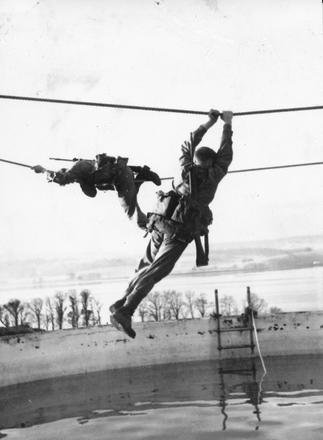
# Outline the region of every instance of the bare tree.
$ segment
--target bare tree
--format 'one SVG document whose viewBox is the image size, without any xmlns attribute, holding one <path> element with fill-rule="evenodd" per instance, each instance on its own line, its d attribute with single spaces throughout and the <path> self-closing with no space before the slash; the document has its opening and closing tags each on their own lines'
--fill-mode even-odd
<svg viewBox="0 0 323 440">
<path fill-rule="evenodd" d="M 172 313 L 170 305 L 170 296 L 169 292 L 171 291 L 164 291 L 162 295 L 161 296 L 161 320 L 171 320 L 172 318 Z"/>
<path fill-rule="evenodd" d="M 89 309 L 91 292 L 89 290 L 85 289 L 83 290 L 82 290 L 80 294 L 81 298 L 81 314 L 83 317 L 83 325 L 87 327 L 89 326 L 89 322 L 92 314 L 93 314 L 93 312 L 90 308 Z"/>
<path fill-rule="evenodd" d="M 194 319 L 194 306 L 196 298 L 196 296 L 194 292 L 192 291 L 186 291 L 185 293 L 186 303 L 185 303 L 188 310 L 189 314 L 192 319 Z"/>
<path fill-rule="evenodd" d="M 8 315 L 9 314 L 4 311 L 4 307 L 2 306 L 0 306 L 0 321 L 7 329 L 10 325 L 10 320 Z"/>
<path fill-rule="evenodd" d="M 257 295 L 256 293 L 251 293 L 250 297 L 251 299 L 251 308 L 257 312 L 258 314 L 265 313 L 267 308 L 267 304 L 265 300 Z"/>
<path fill-rule="evenodd" d="M 19 318 L 23 309 L 23 305 L 20 300 L 16 299 L 13 299 L 3 306 L 4 308 L 11 316 L 13 320 L 15 328 L 16 327 L 18 327 L 19 323 Z"/>
<path fill-rule="evenodd" d="M 32 312 L 37 323 L 37 327 L 40 331 L 41 325 L 41 321 L 43 305 L 43 300 L 40 298 L 34 298 L 29 305 L 29 307 Z"/>
<path fill-rule="evenodd" d="M 56 330 L 55 329 L 55 317 L 54 306 L 51 299 L 48 297 L 47 296 L 45 303 L 46 307 L 45 316 L 46 328 L 48 331 L 49 323 L 51 323 L 52 331 Z"/>
<path fill-rule="evenodd" d="M 55 295 L 55 303 L 56 319 L 59 329 L 62 329 L 64 321 L 64 316 L 66 309 L 64 305 L 66 297 L 66 294 L 65 294 L 61 292 L 57 292 Z"/>
<path fill-rule="evenodd" d="M 234 314 L 238 314 L 239 312 L 236 302 L 232 296 L 226 295 L 220 299 L 220 305 L 221 313 L 226 316 L 232 315 Z"/>
<path fill-rule="evenodd" d="M 46 313 L 45 312 L 44 318 L 44 322 L 46 331 L 48 331 L 49 330 L 50 318 L 48 314 Z"/>
<path fill-rule="evenodd" d="M 169 304 L 169 308 L 173 317 L 177 320 L 181 319 L 180 318 L 181 312 L 182 312 L 184 308 L 184 304 L 183 297 L 182 293 L 175 290 L 168 290 L 170 291 L 165 291 L 164 294 L 167 299 L 167 303 Z"/>
<path fill-rule="evenodd" d="M 194 303 L 201 317 L 207 316 L 206 315 L 208 303 L 208 302 L 204 293 L 201 293 L 196 299 Z"/>
<path fill-rule="evenodd" d="M 20 308 L 19 315 L 20 321 L 20 325 L 29 325 L 30 312 L 29 311 L 29 304 L 27 303 L 21 303 L 22 307 Z"/>
<path fill-rule="evenodd" d="M 159 321 L 161 320 L 162 302 L 162 298 L 160 292 L 156 291 L 152 292 L 150 292 L 147 297 L 147 299 L 148 315 L 154 319 L 155 321 Z"/>
<path fill-rule="evenodd" d="M 101 317 L 102 303 L 97 300 L 92 296 L 90 299 L 91 308 L 93 312 L 92 315 L 93 325 L 101 325 Z"/>
<path fill-rule="evenodd" d="M 141 322 L 144 322 L 145 318 L 149 313 L 147 302 L 147 298 L 145 298 L 140 304 L 138 308 L 138 315 L 140 316 Z"/>
<path fill-rule="evenodd" d="M 70 310 L 67 315 L 68 317 L 69 323 L 71 324 L 72 328 L 77 328 L 80 316 L 79 307 L 79 303 L 76 292 L 75 290 L 69 292 Z"/>
</svg>

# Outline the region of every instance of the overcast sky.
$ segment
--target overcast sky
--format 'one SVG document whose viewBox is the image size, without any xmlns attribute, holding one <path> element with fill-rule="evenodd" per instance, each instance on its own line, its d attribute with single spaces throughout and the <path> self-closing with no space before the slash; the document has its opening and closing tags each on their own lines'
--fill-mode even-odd
<svg viewBox="0 0 323 440">
<path fill-rule="evenodd" d="M 211 107 L 236 111 L 301 106 L 323 105 L 323 51 L 322 4 L 320 0 L 88 0 L 1 0 L 0 5 L 0 93 L 65 99 L 193 109 L 206 111 Z M 198 116 L 131 111 L 0 100 L 1 122 L 0 157 L 33 165 L 39 164 L 56 169 L 61 165 L 47 160 L 51 156 L 92 158 L 99 152 L 129 157 L 130 164 L 146 164 L 164 176 L 174 175 L 178 168 L 177 160 L 181 142 L 206 118 Z M 117 255 L 140 254 L 145 246 L 141 231 L 129 222 L 119 206 L 115 192 L 101 193 L 94 199 L 86 198 L 77 185 L 60 187 L 24 168 L 0 163 L 1 251 L 2 258 L 83 254 L 111 257 Z M 214 212 L 211 241 L 241 241 L 323 233 L 323 193 L 322 166 L 246 174 L 228 175 L 221 184 L 211 207 Z M 262 116 L 237 117 L 233 120 L 234 138 L 234 159 L 231 169 L 323 160 L 323 110 Z M 152 210 L 156 188 L 148 182 L 143 188 L 139 198 L 144 210 Z M 223 124 L 219 123 L 206 134 L 203 144 L 217 148 Z M 171 187 L 169 182 L 162 185 L 166 191 Z"/>
</svg>

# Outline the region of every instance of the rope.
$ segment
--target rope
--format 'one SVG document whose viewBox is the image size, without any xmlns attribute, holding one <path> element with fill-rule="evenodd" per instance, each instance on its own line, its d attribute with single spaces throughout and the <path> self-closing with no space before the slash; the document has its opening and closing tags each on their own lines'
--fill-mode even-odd
<svg viewBox="0 0 323 440">
<path fill-rule="evenodd" d="M 46 98 L 40 98 L 23 96 L 9 95 L 0 95 L 0 99 L 40 102 L 61 104 L 80 105 L 87 106 L 104 107 L 121 109 L 151 111 L 175 113 L 204 115 L 208 115 L 209 111 L 200 111 L 183 109 L 169 108 L 155 107 L 131 105 L 118 104 L 94 102 L 73 100 L 52 99 Z M 234 116 L 239 116 L 263 114 L 289 112 L 315 110 L 323 109 L 323 105 L 318 106 L 298 107 L 262 110 L 239 112 L 233 113 Z"/>
<path fill-rule="evenodd" d="M 262 402 L 260 402 L 262 391 L 262 387 L 264 379 L 267 373 L 267 371 L 263 358 L 260 348 L 260 346 L 258 338 L 257 330 L 254 317 L 253 311 L 251 309 L 252 323 L 256 344 L 257 349 L 262 366 L 263 369 L 263 373 L 259 382 L 258 392 L 257 399 L 257 406 Z M 261 422 L 261 420 L 258 412 L 257 415 L 258 422 Z M 259 428 L 259 423 L 256 428 L 257 431 Z"/>
<path fill-rule="evenodd" d="M 131 105 L 116 104 L 106 103 L 93 102 L 70 100 L 53 99 L 43 98 L 28 97 L 22 96 L 4 95 L 0 95 L 0 99 L 20 100 L 27 101 L 41 102 L 63 104 L 80 105 L 87 106 L 104 107 L 121 109 L 150 111 L 167 112 L 178 113 L 195 114 L 208 115 L 208 112 L 202 111 L 187 110 L 181 109 L 167 108 L 151 107 Z"/>
<path fill-rule="evenodd" d="M 299 111 L 316 110 L 323 109 L 323 106 L 310 106 L 308 107 L 302 107 L 286 108 L 274 109 L 264 110 L 250 111 L 233 113 L 234 116 L 243 116 L 247 115 L 266 114 L 273 113 L 292 112 Z"/>
<path fill-rule="evenodd" d="M 29 165 L 22 163 L 8 160 L 2 159 L 0 159 L 1 162 L 3 162 L 16 165 L 29 168 L 32 169 L 33 167 Z"/>
<path fill-rule="evenodd" d="M 267 374 L 267 372 L 263 358 L 261 352 L 258 337 L 256 325 L 255 323 L 253 311 L 251 311 L 252 321 L 252 325 L 253 327 L 256 344 L 257 349 L 262 366 L 265 374 Z"/>
<path fill-rule="evenodd" d="M 309 166 L 319 165 L 323 165 L 323 161 L 319 162 L 303 163 L 298 164 L 280 165 L 278 166 L 264 167 L 245 169 L 236 170 L 228 171 L 228 174 L 233 173 L 240 173 L 247 172 L 260 171 L 278 169 L 298 167 Z M 33 166 L 26 164 L 21 163 L 0 158 L 0 162 L 3 162 L 33 169 Z M 78 160 L 78 159 L 49 158 L 52 160 L 74 162 Z M 173 177 L 164 177 L 160 179 L 163 181 L 166 180 L 172 180 L 175 178 Z M 137 180 L 138 184 L 140 182 L 144 182 L 144 180 Z"/>
<path fill-rule="evenodd" d="M 249 172 L 258 171 L 269 170 L 286 168 L 301 167 L 305 166 L 322 165 L 323 163 L 323 162 L 313 162 L 309 163 L 303 163 L 286 165 L 274 166 L 268 167 L 264 167 L 245 169 L 228 171 L 228 175 L 230 173 L 236 173 Z"/>
<path fill-rule="evenodd" d="M 281 165 L 277 166 L 265 167 L 253 168 L 228 171 L 228 174 L 237 173 L 249 172 L 260 171 L 278 169 L 309 166 L 318 165 L 323 165 L 323 161 L 319 162 L 303 163 L 297 164 Z M 163 177 L 165 178 L 161 178 L 161 180 L 171 180 L 174 178 L 172 177 Z"/>
</svg>

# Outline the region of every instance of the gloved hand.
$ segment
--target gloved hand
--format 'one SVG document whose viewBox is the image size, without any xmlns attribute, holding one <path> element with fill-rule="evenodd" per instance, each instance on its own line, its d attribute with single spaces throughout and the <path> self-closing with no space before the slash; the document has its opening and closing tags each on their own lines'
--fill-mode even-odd
<svg viewBox="0 0 323 440">
<path fill-rule="evenodd" d="M 217 122 L 218 116 L 219 118 L 220 113 L 219 111 L 214 109 L 210 109 L 209 113 L 208 114 L 209 118 L 214 122 Z"/>
<path fill-rule="evenodd" d="M 40 165 L 35 165 L 37 166 L 33 166 L 31 169 L 36 173 L 45 173 L 47 170 L 43 167 Z"/>
</svg>

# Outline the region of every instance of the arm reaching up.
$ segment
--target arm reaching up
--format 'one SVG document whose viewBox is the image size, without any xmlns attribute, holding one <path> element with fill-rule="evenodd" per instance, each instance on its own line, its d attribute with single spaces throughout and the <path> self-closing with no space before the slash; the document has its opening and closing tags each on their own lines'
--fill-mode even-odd
<svg viewBox="0 0 323 440">
<path fill-rule="evenodd" d="M 198 127 L 199 128 L 190 134 L 190 139 L 184 142 L 181 147 L 182 154 L 180 157 L 180 165 L 182 169 L 182 176 L 188 172 L 192 166 L 193 162 L 194 153 L 197 146 L 198 146 L 206 132 L 216 123 L 220 114 L 218 110 L 211 109 L 209 112 L 209 119 L 203 124 Z"/>
<path fill-rule="evenodd" d="M 227 174 L 228 168 L 232 161 L 233 156 L 232 143 L 232 123 L 233 113 L 230 111 L 222 111 L 221 118 L 224 122 L 222 137 L 220 145 L 216 155 L 216 159 L 214 165 L 214 169 L 218 175 L 221 179 Z"/>
</svg>

